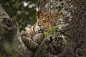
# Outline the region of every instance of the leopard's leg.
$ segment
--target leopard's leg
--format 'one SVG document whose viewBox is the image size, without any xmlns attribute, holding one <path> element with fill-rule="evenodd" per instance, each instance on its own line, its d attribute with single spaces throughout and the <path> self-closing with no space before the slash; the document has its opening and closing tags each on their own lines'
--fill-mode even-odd
<svg viewBox="0 0 86 57">
<path fill-rule="evenodd" d="M 42 33 L 35 34 L 33 37 L 27 33 L 22 33 L 21 37 L 24 43 L 28 48 L 29 49 L 32 51 L 36 51 L 38 48 L 44 37 L 44 34 Z"/>
<path fill-rule="evenodd" d="M 22 36 L 22 39 L 24 43 L 28 48 L 29 49 L 33 51 L 36 51 L 38 47 L 38 44 L 32 40 L 32 39 L 28 37 Z"/>
<path fill-rule="evenodd" d="M 33 39 L 33 41 L 39 44 L 41 43 L 44 38 L 45 38 L 44 33 L 39 33 L 35 35 Z"/>
</svg>

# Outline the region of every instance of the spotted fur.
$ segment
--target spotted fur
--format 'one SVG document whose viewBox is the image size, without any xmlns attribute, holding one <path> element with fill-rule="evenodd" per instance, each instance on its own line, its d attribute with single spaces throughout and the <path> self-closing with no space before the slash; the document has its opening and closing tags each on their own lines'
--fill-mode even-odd
<svg viewBox="0 0 86 57">
<path fill-rule="evenodd" d="M 22 39 L 24 43 L 30 50 L 35 51 L 36 51 L 40 44 L 44 38 L 44 30 L 45 32 L 47 28 L 48 30 L 49 26 L 50 25 L 54 25 L 55 21 L 57 20 L 58 14 L 59 13 L 55 13 L 52 15 L 45 13 L 44 13 L 40 10 L 39 10 L 36 15 L 37 15 L 37 21 L 29 30 L 22 33 L 21 36 Z"/>
</svg>

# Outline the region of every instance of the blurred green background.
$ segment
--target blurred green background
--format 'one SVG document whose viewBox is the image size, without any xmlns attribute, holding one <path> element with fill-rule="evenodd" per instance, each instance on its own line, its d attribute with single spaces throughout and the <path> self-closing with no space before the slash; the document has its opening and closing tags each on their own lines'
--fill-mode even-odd
<svg viewBox="0 0 86 57">
<path fill-rule="evenodd" d="M 33 26 L 34 22 L 35 24 L 37 19 L 36 18 L 36 14 L 37 8 L 36 1 L 34 0 L 0 0 L 0 3 L 6 11 L 11 18 L 15 19 L 18 23 L 19 27 L 18 25 L 20 31 L 25 30 L 25 28 L 29 29 L 26 27 L 31 27 L 32 24 Z"/>
</svg>

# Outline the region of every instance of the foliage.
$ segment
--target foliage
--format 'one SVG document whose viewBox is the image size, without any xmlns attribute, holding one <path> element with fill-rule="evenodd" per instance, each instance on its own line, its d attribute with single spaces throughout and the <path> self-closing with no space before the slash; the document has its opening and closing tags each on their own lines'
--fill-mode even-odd
<svg viewBox="0 0 86 57">
<path fill-rule="evenodd" d="M 45 37 L 53 33 L 54 33 L 55 26 L 49 25 L 49 29 L 46 29 L 47 32 L 45 32 L 44 31 Z"/>
<path fill-rule="evenodd" d="M 36 5 L 36 1 L 34 0 L 0 0 L 0 3 L 4 8 L 10 17 L 16 20 L 18 23 L 20 30 L 21 32 L 21 30 L 25 30 L 25 28 L 28 24 L 33 25 L 36 21 L 36 10 L 37 6 Z"/>
<path fill-rule="evenodd" d="M 86 56 L 86 49 L 82 51 L 82 56 Z"/>
</svg>

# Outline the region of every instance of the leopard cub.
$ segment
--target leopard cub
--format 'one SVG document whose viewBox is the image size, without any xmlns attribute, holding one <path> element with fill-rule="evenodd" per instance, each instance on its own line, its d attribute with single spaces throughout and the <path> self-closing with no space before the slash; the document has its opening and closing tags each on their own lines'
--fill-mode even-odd
<svg viewBox="0 0 86 57">
<path fill-rule="evenodd" d="M 49 28 L 49 25 L 54 25 L 55 21 L 57 20 L 58 14 L 59 13 L 54 13 L 53 15 L 47 14 L 49 13 L 44 13 L 40 10 L 39 10 L 36 15 L 37 15 L 36 18 L 37 16 L 37 21 L 29 30 L 22 33 L 21 36 L 22 39 L 24 43 L 28 48 L 29 49 L 33 51 L 36 51 L 40 44 L 44 38 L 45 36 L 44 35 L 44 31 L 47 31 L 45 30 Z"/>
</svg>

